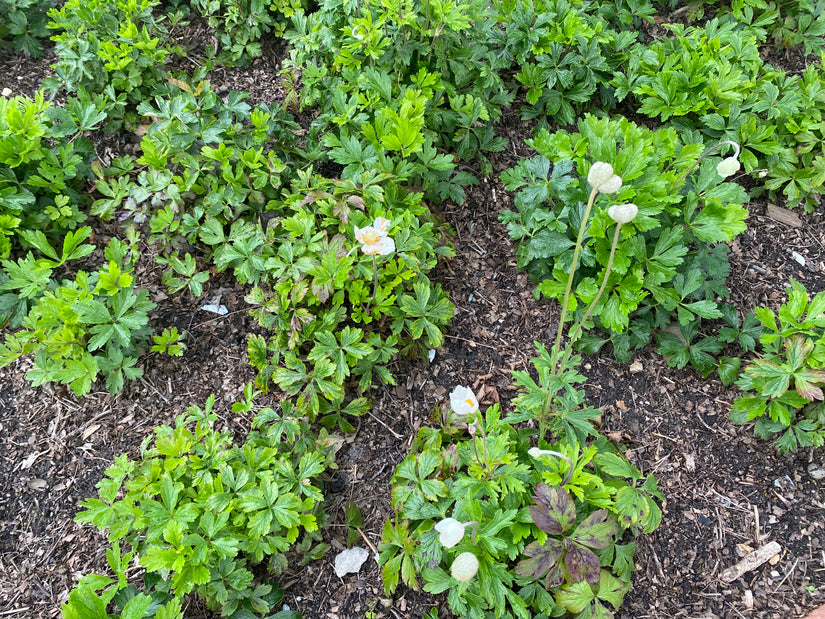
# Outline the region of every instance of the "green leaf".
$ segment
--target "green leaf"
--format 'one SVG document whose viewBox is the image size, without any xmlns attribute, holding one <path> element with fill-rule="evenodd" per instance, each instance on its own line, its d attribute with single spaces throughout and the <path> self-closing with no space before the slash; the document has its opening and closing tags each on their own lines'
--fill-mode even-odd
<svg viewBox="0 0 825 619">
<path fill-rule="evenodd" d="M 577 613 L 584 611 L 595 598 L 592 588 L 585 580 L 580 582 L 563 586 L 556 590 L 555 598 L 557 605 L 570 612 Z"/>
<path fill-rule="evenodd" d="M 618 610 L 623 602 L 624 597 L 630 587 L 606 570 L 602 570 L 600 576 L 597 597 L 611 604 L 615 610 Z"/>
<path fill-rule="evenodd" d="M 142 619 L 146 611 L 152 603 L 152 597 L 138 592 L 136 596 L 129 600 L 123 609 L 120 615 L 121 619 Z"/>
<path fill-rule="evenodd" d="M 576 527 L 575 531 L 571 534 L 570 538 L 582 545 L 595 549 L 604 549 L 611 543 L 618 532 L 618 525 L 615 516 L 605 509 L 599 509 L 591 514 Z"/>
</svg>

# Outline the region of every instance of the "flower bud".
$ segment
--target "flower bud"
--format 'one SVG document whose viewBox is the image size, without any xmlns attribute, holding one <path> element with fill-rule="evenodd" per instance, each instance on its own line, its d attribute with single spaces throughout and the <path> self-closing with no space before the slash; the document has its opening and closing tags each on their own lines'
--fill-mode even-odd
<svg viewBox="0 0 825 619">
<path fill-rule="evenodd" d="M 477 558 L 472 552 L 463 552 L 456 557 L 453 562 L 451 568 L 451 576 L 456 580 L 460 582 L 468 582 L 477 574 L 479 567 L 479 563 Z"/>
<path fill-rule="evenodd" d="M 612 205 L 608 210 L 608 215 L 619 225 L 628 223 L 634 219 L 638 213 L 638 208 L 635 204 L 627 203 L 628 204 Z"/>
<path fill-rule="evenodd" d="M 600 193 L 605 194 L 612 194 L 618 192 L 622 186 L 622 179 L 618 175 L 614 174 L 612 166 L 608 163 L 604 162 L 595 162 L 591 167 L 588 173 L 587 180 L 591 187 Z"/>
<path fill-rule="evenodd" d="M 465 416 L 473 413 L 478 410 L 479 406 L 478 400 L 473 392 L 470 388 L 462 386 L 457 386 L 450 394 L 450 404 L 454 413 L 458 415 Z"/>
<path fill-rule="evenodd" d="M 738 171 L 740 167 L 740 163 L 737 157 L 734 156 L 723 159 L 716 167 L 717 172 L 722 178 L 726 178 L 732 175 Z"/>
<path fill-rule="evenodd" d="M 439 540 L 445 548 L 451 548 L 460 542 L 464 535 L 465 531 L 465 524 L 453 518 L 445 518 L 437 523 L 433 528 L 439 532 Z"/>
</svg>

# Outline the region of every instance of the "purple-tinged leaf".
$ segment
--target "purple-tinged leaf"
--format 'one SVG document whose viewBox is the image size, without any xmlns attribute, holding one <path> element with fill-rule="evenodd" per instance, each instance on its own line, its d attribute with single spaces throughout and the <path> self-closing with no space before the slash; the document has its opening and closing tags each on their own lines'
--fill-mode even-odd
<svg viewBox="0 0 825 619">
<path fill-rule="evenodd" d="M 543 545 L 536 542 L 529 544 L 524 551 L 524 555 L 531 558 L 522 560 L 516 567 L 515 571 L 518 575 L 536 580 L 540 579 L 550 568 L 557 564 L 563 550 L 563 542 L 549 537 Z"/>
<path fill-rule="evenodd" d="M 615 517 L 605 509 L 601 509 L 592 513 L 583 521 L 579 525 L 571 536 L 574 541 L 590 548 L 599 549 L 603 549 L 607 547 L 613 538 L 618 532 L 618 524 Z"/>
<path fill-rule="evenodd" d="M 580 546 L 572 545 L 565 555 L 565 567 L 573 582 L 587 581 L 590 585 L 598 585 L 600 572 L 600 563 L 598 557 L 590 550 Z"/>
<path fill-rule="evenodd" d="M 539 528 L 551 535 L 561 535 L 570 528 L 575 521 L 576 515 L 575 504 L 565 489 L 541 483 L 535 487 L 534 499 L 537 505 L 528 507 L 534 522 Z"/>
</svg>

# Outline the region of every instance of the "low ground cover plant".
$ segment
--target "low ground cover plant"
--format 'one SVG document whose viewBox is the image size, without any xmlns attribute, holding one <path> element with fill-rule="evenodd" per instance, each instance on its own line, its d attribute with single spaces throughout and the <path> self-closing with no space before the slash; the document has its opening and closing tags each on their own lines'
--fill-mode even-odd
<svg viewBox="0 0 825 619">
<path fill-rule="evenodd" d="M 277 587 L 260 581 L 252 569 L 257 565 L 274 578 L 287 566 L 286 553 L 305 535 L 314 531 L 325 521 L 321 506 L 323 495 L 316 479 L 333 462 L 329 450 L 288 402 L 277 411 L 267 407 L 255 414 L 252 430 L 241 445 L 235 442 L 229 432 L 216 429 L 217 415 L 213 410 L 214 397 L 210 397 L 203 408 L 193 406 L 176 418 L 175 427 L 161 426 L 143 442 L 139 458 L 131 461 L 125 454 L 117 457 L 98 486 L 101 498 L 84 500 L 77 520 L 107 531 L 111 547 L 110 562 L 117 580 L 97 574 L 84 577 L 62 611 L 66 619 L 108 617 L 99 612 L 112 598 L 127 598 L 121 617 L 183 617 L 180 603 L 184 595 L 194 591 L 223 616 L 239 619 L 267 614 L 284 593 Z M 146 594 L 127 588 L 125 573 L 133 557 L 147 572 L 151 586 Z M 244 401 L 234 405 L 237 411 L 251 409 L 255 392 L 247 386 Z M 91 608 L 96 614 L 81 614 Z"/>
<path fill-rule="evenodd" d="M 504 211 L 501 217 L 513 239 L 520 241 L 516 251 L 519 266 L 526 269 L 541 295 L 559 299 L 570 296 L 569 309 L 582 315 L 598 295 L 598 301 L 586 316 L 610 336 L 583 335 L 578 346 L 592 353 L 611 340 L 616 357 L 627 361 L 632 351 L 646 345 L 656 332 L 675 322 L 683 332 L 697 329 L 702 320 L 723 317 L 716 298 L 728 296 L 724 283 L 729 271 L 725 244 L 745 229 L 747 195 L 739 184 L 724 181 L 725 166 L 738 166 L 735 155 L 721 160 L 707 154 L 701 143 L 684 143 L 673 129 L 648 130 L 625 119 L 585 116 L 578 124 L 578 131 L 541 132 L 527 143 L 540 153 L 502 174 L 506 188 L 517 191 L 515 204 L 519 211 Z M 593 157 L 605 160 L 619 181 L 615 187 L 594 185 L 583 181 L 594 173 Z M 639 214 L 620 231 L 608 213 L 610 204 L 629 202 L 636 206 Z M 663 353 L 672 355 L 666 339 L 658 341 Z M 714 364 L 697 363 L 701 370 L 713 369 Z M 574 279 L 568 277 L 573 263 Z"/>
<path fill-rule="evenodd" d="M 126 379 L 135 379 L 143 374 L 137 363 L 139 355 L 147 349 L 150 332 L 148 313 L 156 306 L 148 297 L 148 292 L 135 286 L 132 274 L 137 257 L 133 247 L 114 238 L 105 251 L 106 265 L 91 274 L 79 269 L 74 279 L 52 280 L 52 272 L 71 261 L 87 256 L 95 247 L 84 242 L 92 231 L 87 226 L 65 236 L 61 254 L 51 246 L 42 232 L 29 232 L 23 237 L 43 255 L 36 259 L 31 251 L 16 261 L 3 261 L 3 268 L 8 278 L 1 286 L 22 307 L 31 305 L 15 332 L 6 334 L 4 344 L 0 346 L 0 366 L 5 366 L 25 355 L 33 355 L 34 366 L 25 376 L 36 386 L 52 382 L 68 384 L 76 395 L 86 395 L 99 377 L 104 378 L 111 395 L 120 390 Z"/>
<path fill-rule="evenodd" d="M 735 401 L 731 410 L 731 419 L 739 424 L 755 421 L 754 431 L 760 439 L 774 439 L 778 451 L 785 452 L 806 446 L 821 446 L 825 440 L 825 407 L 822 389 L 825 385 L 825 292 L 820 292 L 811 299 L 804 287 L 792 278 L 787 290 L 788 301 L 780 307 L 778 313 L 766 307 L 757 307 L 754 314 L 765 329 L 759 339 L 759 356 L 742 370 L 737 385 L 746 393 Z"/>
<path fill-rule="evenodd" d="M 46 27 L 47 23 L 47 11 L 53 7 L 54 3 L 50 0 L 0 0 L 0 46 L 9 47 L 15 50 L 22 51 L 29 56 L 37 58 L 42 56 L 44 41 L 49 37 L 49 32 Z"/>
</svg>

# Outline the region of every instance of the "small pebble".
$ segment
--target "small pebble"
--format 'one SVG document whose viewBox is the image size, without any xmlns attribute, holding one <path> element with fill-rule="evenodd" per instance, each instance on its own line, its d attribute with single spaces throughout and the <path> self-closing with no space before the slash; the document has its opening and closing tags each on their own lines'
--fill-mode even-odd
<svg viewBox="0 0 825 619">
<path fill-rule="evenodd" d="M 2 94 L 3 97 L 11 97 L 12 93 L 12 90 L 9 88 L 3 88 L 2 92 L 0 94 Z"/>
<path fill-rule="evenodd" d="M 808 467 L 808 473 L 813 480 L 820 481 L 825 479 L 825 467 L 815 463 L 811 463 Z"/>
</svg>

